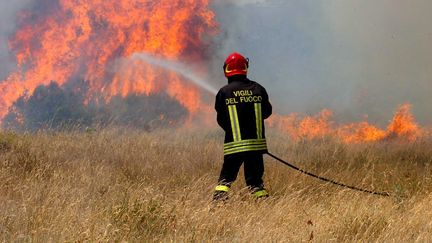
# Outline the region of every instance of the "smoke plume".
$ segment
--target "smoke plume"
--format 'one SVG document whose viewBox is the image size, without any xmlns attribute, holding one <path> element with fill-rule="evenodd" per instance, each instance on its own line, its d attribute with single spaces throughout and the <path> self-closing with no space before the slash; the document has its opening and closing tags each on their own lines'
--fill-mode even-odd
<svg viewBox="0 0 432 243">
<path fill-rule="evenodd" d="M 250 77 L 265 85 L 277 110 L 283 113 L 296 112 L 314 114 L 324 108 L 329 108 L 335 112 L 339 121 L 361 120 L 368 114 L 368 120 L 374 123 L 385 124 L 391 117 L 396 107 L 404 103 L 412 103 L 415 116 L 421 123 L 431 123 L 432 81 L 432 49 L 430 45 L 432 38 L 432 17 L 430 13 L 432 2 L 423 0 L 404 1 L 400 0 L 354 1 L 278 0 L 245 0 L 215 2 L 216 15 L 220 26 L 218 61 L 214 69 L 220 71 L 218 66 L 231 51 L 239 51 L 251 59 Z"/>
</svg>

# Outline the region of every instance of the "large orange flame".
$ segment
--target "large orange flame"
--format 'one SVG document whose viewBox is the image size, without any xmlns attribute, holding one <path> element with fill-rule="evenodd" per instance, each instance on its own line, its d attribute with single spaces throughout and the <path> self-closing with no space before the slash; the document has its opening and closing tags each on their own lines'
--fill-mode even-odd
<svg viewBox="0 0 432 243">
<path fill-rule="evenodd" d="M 45 1 L 39 0 L 35 3 L 38 7 L 30 11 L 21 13 L 19 23 L 20 28 L 10 41 L 10 48 L 16 54 L 17 68 L 7 79 L 0 83 L 0 119 L 6 115 L 13 102 L 26 93 L 31 94 L 37 86 L 48 83 L 53 80 L 62 85 L 73 79 L 87 80 L 92 93 L 98 93 L 108 98 L 114 95 L 126 95 L 131 93 L 146 94 L 163 91 L 175 98 L 191 112 L 196 112 L 200 105 L 199 91 L 194 86 L 184 82 L 178 75 L 139 61 L 123 63 L 115 60 L 128 57 L 137 52 L 144 52 L 171 60 L 203 61 L 203 49 L 206 45 L 203 41 L 206 34 L 214 33 L 217 27 L 214 20 L 214 14 L 209 7 L 209 0 L 161 0 L 157 1 L 137 0 L 54 0 L 47 7 Z"/>
<path fill-rule="evenodd" d="M 324 110 L 315 116 L 307 116 L 302 118 L 297 114 L 293 114 L 286 116 L 274 115 L 269 121 L 269 125 L 287 133 L 293 140 L 306 139 L 314 139 L 328 137 L 336 137 L 347 143 L 351 143 L 370 142 L 398 138 L 407 141 L 414 141 L 425 135 L 425 131 L 419 127 L 410 111 L 411 106 L 407 103 L 399 107 L 386 130 L 379 129 L 365 121 L 363 122 L 347 124 L 338 126 L 331 120 L 332 112 L 328 110 Z"/>
</svg>

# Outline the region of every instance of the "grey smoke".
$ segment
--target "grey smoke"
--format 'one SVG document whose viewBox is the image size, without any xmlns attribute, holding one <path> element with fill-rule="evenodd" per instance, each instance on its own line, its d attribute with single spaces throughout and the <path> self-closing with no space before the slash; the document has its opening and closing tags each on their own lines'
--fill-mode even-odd
<svg viewBox="0 0 432 243">
<path fill-rule="evenodd" d="M 10 52 L 8 48 L 8 41 L 9 37 L 13 34 L 16 27 L 17 15 L 18 11 L 26 7 L 32 0 L 14 0 L 12 1 L 1 1 L 0 4 L 0 64 L 0 80 L 2 80 L 7 76 L 9 72 L 13 70 L 15 65 L 13 57 Z"/>
<path fill-rule="evenodd" d="M 424 0 L 352 0 L 348 1 L 334 0 L 251 0 L 233 1 L 227 0 L 214 3 L 221 29 L 221 34 L 218 41 L 218 55 L 214 70 L 218 71 L 224 57 L 232 51 L 242 52 L 251 59 L 250 78 L 255 79 L 263 84 L 270 94 L 276 110 L 283 113 L 295 112 L 313 114 L 324 108 L 330 108 L 336 112 L 337 119 L 347 121 L 364 119 L 364 115 L 368 115 L 368 120 L 383 125 L 388 121 L 399 104 L 409 102 L 413 104 L 413 112 L 421 123 L 432 123 L 432 48 L 430 44 L 432 40 L 432 1 Z"/>
</svg>

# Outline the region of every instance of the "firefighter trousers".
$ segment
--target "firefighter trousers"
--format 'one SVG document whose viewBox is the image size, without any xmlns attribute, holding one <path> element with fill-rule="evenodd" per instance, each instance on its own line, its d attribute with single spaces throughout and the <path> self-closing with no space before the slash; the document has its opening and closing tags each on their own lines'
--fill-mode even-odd
<svg viewBox="0 0 432 243">
<path fill-rule="evenodd" d="M 224 185 L 229 186 L 236 180 L 240 167 L 244 162 L 244 173 L 246 184 L 250 189 L 255 190 L 263 189 L 264 186 L 262 178 L 264 173 L 263 151 L 248 151 L 224 156 L 224 162 L 221 171 L 219 179 L 219 185 Z"/>
</svg>

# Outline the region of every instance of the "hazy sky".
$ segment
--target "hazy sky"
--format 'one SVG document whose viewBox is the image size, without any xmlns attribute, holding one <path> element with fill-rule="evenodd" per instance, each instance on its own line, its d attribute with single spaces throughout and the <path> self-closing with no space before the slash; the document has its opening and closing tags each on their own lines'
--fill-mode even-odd
<svg viewBox="0 0 432 243">
<path fill-rule="evenodd" d="M 314 113 L 323 108 L 330 108 L 336 111 L 339 116 L 348 119 L 362 119 L 364 114 L 369 114 L 369 121 L 386 123 L 398 105 L 407 102 L 412 103 L 417 117 L 423 122 L 432 122 L 432 21 L 432 1 L 421 0 L 292 0 L 245 0 L 241 1 L 223 1 L 214 4 L 222 30 L 218 48 L 221 58 L 236 49 L 251 58 L 250 77 L 264 84 L 272 97 L 276 109 L 282 112 Z"/>
</svg>

